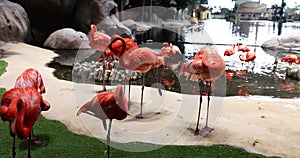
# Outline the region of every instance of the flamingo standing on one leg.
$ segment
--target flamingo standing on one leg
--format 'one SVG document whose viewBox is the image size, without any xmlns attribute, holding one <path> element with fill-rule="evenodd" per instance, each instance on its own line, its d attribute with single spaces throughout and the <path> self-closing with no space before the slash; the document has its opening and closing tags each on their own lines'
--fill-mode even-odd
<svg viewBox="0 0 300 158">
<path fill-rule="evenodd" d="M 105 55 L 105 51 L 107 47 L 106 46 L 108 45 L 111 38 L 111 37 L 105 34 L 98 31 L 96 25 L 93 24 L 89 27 L 91 27 L 91 30 L 89 36 L 88 35 L 89 42 L 88 42 L 91 47 L 93 50 L 97 50 L 103 53 L 101 55 L 102 58 L 106 58 Z M 105 60 L 102 60 L 103 71 L 102 72 L 102 79 L 103 91 L 106 91 L 105 82 L 105 73 L 106 65 Z"/>
<path fill-rule="evenodd" d="M 41 94 L 46 92 L 42 77 L 38 70 L 32 68 L 28 68 L 30 69 L 27 69 L 16 79 L 15 88 L 28 88 L 26 87 L 32 88 L 36 88 L 39 92 Z M 40 141 L 34 137 L 34 134 L 32 129 L 32 131 L 31 138 L 30 138 L 33 143 L 37 144 L 41 144 L 41 141 Z M 50 107 L 46 107 L 41 109 L 43 110 L 41 111 L 45 111 L 49 110 Z"/>
<path fill-rule="evenodd" d="M 192 60 L 182 65 L 182 66 L 179 72 L 179 76 L 183 74 L 185 72 L 188 78 L 191 74 L 191 80 L 198 80 L 200 83 L 200 100 L 198 118 L 196 128 L 194 134 L 195 135 L 202 135 L 206 131 L 210 132 L 214 130 L 213 128 L 208 127 L 208 122 L 209 106 L 211 90 L 211 82 L 216 79 L 220 77 L 225 71 L 225 63 L 222 57 L 217 53 L 213 47 L 209 46 L 203 46 L 197 53 L 194 58 L 194 60 Z M 207 110 L 206 121 L 205 127 L 200 130 L 199 129 L 199 121 L 201 110 L 202 98 L 203 92 L 207 92 L 208 96 Z M 206 88 L 206 90 L 204 86 L 208 86 Z"/>
<path fill-rule="evenodd" d="M 138 71 L 142 73 L 142 83 L 141 104 L 141 109 L 140 114 L 135 117 L 138 118 L 143 118 L 142 112 L 143 102 L 144 81 L 144 76 L 146 72 L 153 68 L 157 68 L 162 65 L 164 65 L 164 58 L 160 54 L 153 50 L 147 47 L 138 48 L 136 47 L 126 50 L 128 47 L 125 40 L 122 37 L 118 36 L 114 36 L 111 43 L 108 47 L 112 50 L 119 59 L 119 63 L 126 69 L 134 71 Z M 115 41 L 121 41 L 121 50 L 120 48 L 118 52 L 114 47 L 113 49 L 113 43 L 117 42 Z"/>
<path fill-rule="evenodd" d="M 21 139 L 25 139 L 31 137 L 31 131 L 35 123 L 39 117 L 41 113 L 42 109 L 46 109 L 50 106 L 48 102 L 42 99 L 41 95 L 36 88 L 13 88 L 3 94 L 1 101 L 0 114 L 2 121 L 9 121 L 10 125 L 10 133 L 13 138 L 13 142 L 12 153 L 13 157 L 15 158 L 16 154 L 15 149 L 15 134 Z M 29 138 L 28 148 L 28 158 L 31 158 L 30 149 L 31 140 Z"/>
<path fill-rule="evenodd" d="M 256 56 L 256 52 L 254 51 L 250 51 L 246 52 L 246 54 L 240 54 L 239 57 L 241 61 L 246 62 L 251 62 L 255 60 Z M 246 79 L 247 81 L 247 76 L 248 72 L 246 75 Z M 254 67 L 253 65 L 252 70 Z"/>
<path fill-rule="evenodd" d="M 106 120 L 108 119 L 110 120 L 109 125 L 108 134 L 107 132 L 108 157 L 110 157 L 110 147 L 109 149 L 110 141 L 110 133 L 112 121 L 113 119 L 122 120 L 126 118 L 128 114 L 128 103 L 126 98 L 122 89 L 122 85 L 118 84 L 116 89 L 115 92 L 110 91 L 104 92 L 102 92 L 98 94 L 90 101 L 86 103 L 78 110 L 77 115 L 78 116 L 83 112 L 92 112 L 94 116 L 102 120 L 105 129 L 107 129 L 106 126 Z"/>
</svg>

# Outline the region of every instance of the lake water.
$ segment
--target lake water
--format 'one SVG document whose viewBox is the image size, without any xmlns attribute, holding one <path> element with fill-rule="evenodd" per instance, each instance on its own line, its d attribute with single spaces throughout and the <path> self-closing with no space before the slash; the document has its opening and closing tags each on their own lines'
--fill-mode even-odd
<svg viewBox="0 0 300 158">
<path fill-rule="evenodd" d="M 203 31 L 199 31 L 187 32 L 185 35 L 185 40 L 192 43 L 197 43 L 195 44 L 185 44 L 186 59 L 191 59 L 200 47 L 202 47 L 201 43 L 212 43 L 219 53 L 223 54 L 226 49 L 231 47 L 231 44 L 241 43 L 247 45 L 252 50 L 256 51 L 256 59 L 252 62 L 246 63 L 240 61 L 239 56 L 240 53 L 237 53 L 232 56 L 223 56 L 226 64 L 227 84 L 226 96 L 245 95 L 243 96 L 254 95 L 267 96 L 285 98 L 294 98 L 300 96 L 300 88 L 299 81 L 295 79 L 286 78 L 285 73 L 288 63 L 281 63 L 280 59 L 289 53 L 300 53 L 296 51 L 276 51 L 264 50 L 260 47 L 265 41 L 278 36 L 279 31 L 278 24 L 271 21 L 255 21 L 227 22 L 226 20 L 216 19 L 212 19 L 203 22 Z M 282 23 L 281 35 L 292 34 L 290 33 L 300 32 L 300 22 Z"/>
<path fill-rule="evenodd" d="M 242 43 L 247 45 L 252 50 L 256 51 L 256 58 L 253 62 L 245 63 L 240 61 L 238 53 L 229 57 L 228 56 L 224 57 L 226 65 L 226 74 L 216 81 L 216 84 L 226 84 L 225 88 L 225 92 L 220 94 L 226 96 L 248 96 L 250 95 L 267 96 L 283 98 L 296 98 L 300 96 L 300 85 L 298 80 L 285 77 L 285 71 L 288 64 L 280 62 L 280 59 L 288 53 L 300 53 L 300 52 L 274 51 L 263 50 L 260 46 L 267 40 L 277 36 L 279 32 L 278 28 L 278 24 L 271 21 L 254 21 L 228 22 L 222 19 L 212 19 L 203 22 L 201 26 L 203 30 L 201 31 L 188 31 L 182 34 L 185 42 L 195 43 L 193 44 L 184 44 L 184 55 L 186 60 L 192 59 L 199 48 L 208 43 L 212 44 L 220 54 L 223 54 L 224 50 L 231 47 L 231 44 Z M 186 82 L 183 84 L 177 83 L 183 81 L 175 75 L 179 70 L 167 71 L 163 80 L 175 80 L 175 84 L 171 86 L 165 86 L 165 88 L 173 91 L 185 93 L 197 93 L 196 83 Z M 71 80 L 72 74 L 72 66 L 61 66 L 55 62 L 51 62 L 50 67 L 56 67 L 56 77 L 64 79 Z M 300 32 L 300 22 L 282 23 L 281 35 Z M 152 77 L 156 75 L 152 70 L 147 76 L 146 85 L 150 86 L 156 80 Z M 136 80 L 133 84 L 141 84 L 140 80 Z M 184 89 L 189 91 L 181 91 Z"/>
</svg>

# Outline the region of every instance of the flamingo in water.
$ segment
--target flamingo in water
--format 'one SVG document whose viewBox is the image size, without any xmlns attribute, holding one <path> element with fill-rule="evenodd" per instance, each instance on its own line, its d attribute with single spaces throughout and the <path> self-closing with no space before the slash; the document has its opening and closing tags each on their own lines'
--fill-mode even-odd
<svg viewBox="0 0 300 158">
<path fill-rule="evenodd" d="M 294 54 L 288 54 L 280 60 L 282 61 L 280 62 L 287 62 L 291 65 L 293 63 L 299 64 L 300 62 L 299 58 Z"/>
<path fill-rule="evenodd" d="M 235 44 L 232 44 L 232 48 L 229 48 L 224 51 L 224 56 L 230 56 L 234 54 L 235 54 Z"/>
<path fill-rule="evenodd" d="M 194 59 L 182 65 L 182 66 L 179 72 L 179 76 L 180 76 L 185 73 L 187 77 L 191 76 L 190 80 L 198 80 L 200 83 L 200 99 L 198 115 L 197 123 L 194 135 L 203 135 L 206 131 L 210 132 L 214 130 L 213 128 L 208 127 L 208 121 L 209 107 L 211 88 L 211 82 L 216 79 L 220 77 L 225 71 L 225 63 L 223 59 L 216 51 L 213 47 L 209 46 L 204 46 L 198 51 L 194 57 Z M 202 98 L 203 93 L 207 93 L 208 97 L 207 109 L 206 122 L 205 127 L 200 130 L 199 129 L 199 122 L 201 110 Z"/>
<path fill-rule="evenodd" d="M 143 104 L 144 81 L 145 76 L 144 76 L 146 72 L 153 68 L 157 68 L 164 64 L 164 57 L 155 51 L 147 47 L 137 48 L 139 47 L 132 47 L 121 37 L 117 35 L 113 36 L 111 41 L 109 45 L 108 46 L 111 51 L 115 53 L 115 54 L 119 59 L 119 63 L 126 69 L 133 71 L 138 71 L 142 73 L 142 84 L 141 103 L 141 107 L 140 114 L 137 115 L 136 118 L 143 118 L 143 114 L 142 110 Z M 117 47 L 113 46 L 113 45 L 116 41 L 120 41 L 122 43 Z"/>
<path fill-rule="evenodd" d="M 31 68 L 27 69 L 16 79 L 15 86 L 13 87 L 18 88 L 28 88 L 26 87 L 32 88 L 36 88 L 39 92 L 41 94 L 46 92 L 42 77 L 38 70 Z M 31 138 L 30 138 L 33 143 L 37 144 L 41 144 L 41 141 L 40 141 L 34 137 L 34 133 L 32 129 L 32 131 Z M 50 106 L 48 107 L 41 107 L 43 112 L 49 110 Z M 48 101 L 43 101 L 46 102 Z"/>
<path fill-rule="evenodd" d="M 109 128 L 107 134 L 107 148 L 108 146 L 107 153 L 109 158 L 110 154 L 110 150 L 109 148 L 110 142 L 110 133 L 112 122 L 113 119 L 122 120 L 126 118 L 128 114 L 128 103 L 126 98 L 122 89 L 122 85 L 118 84 L 116 88 L 115 92 L 110 91 L 102 92 L 98 94 L 89 101 L 86 103 L 78 110 L 77 115 L 78 116 L 83 112 L 88 112 L 94 116 L 102 120 L 105 130 L 107 129 L 106 124 L 106 120 L 109 119 Z"/>
<path fill-rule="evenodd" d="M 18 138 L 22 139 L 30 138 L 31 136 L 31 131 L 35 123 L 40 115 L 42 110 L 51 107 L 47 101 L 43 100 L 41 95 L 36 88 L 13 88 L 3 94 L 1 101 L 0 114 L 2 121 L 9 121 L 10 129 L 10 133 L 13 138 L 13 142 L 12 153 L 13 157 L 15 158 L 16 154 L 15 149 L 16 149 L 15 144 L 15 134 Z M 30 151 L 30 147 L 31 141 L 29 139 L 28 148 L 28 158 L 32 157 L 31 156 Z"/>
<path fill-rule="evenodd" d="M 248 45 L 243 45 L 240 43 L 236 44 L 238 45 L 238 51 L 247 52 L 251 50 L 246 46 Z"/>
</svg>

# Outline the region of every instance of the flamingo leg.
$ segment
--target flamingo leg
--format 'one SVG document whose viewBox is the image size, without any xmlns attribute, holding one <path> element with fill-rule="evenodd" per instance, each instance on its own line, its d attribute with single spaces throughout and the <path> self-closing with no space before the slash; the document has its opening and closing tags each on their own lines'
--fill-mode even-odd
<svg viewBox="0 0 300 158">
<path fill-rule="evenodd" d="M 110 158 L 110 136 L 112 123 L 112 119 L 110 119 L 109 122 L 109 126 L 107 134 L 107 157 Z"/>
<path fill-rule="evenodd" d="M 37 144 L 41 144 L 42 142 L 34 136 L 34 132 L 32 128 L 31 133 L 31 137 L 29 138 L 31 142 L 32 143 Z"/>
<path fill-rule="evenodd" d="M 130 71 L 129 84 L 128 97 L 128 107 L 130 110 L 130 104 L 131 106 L 130 101 L 131 87 L 132 81 L 131 72 Z"/>
<path fill-rule="evenodd" d="M 13 141 L 12 152 L 13 158 L 17 157 L 16 156 L 16 152 L 15 139 L 15 135 L 13 135 Z"/>
<path fill-rule="evenodd" d="M 106 65 L 104 64 L 106 64 L 104 59 L 105 57 L 105 51 L 104 53 L 103 51 L 101 56 L 103 56 L 102 64 L 103 68 L 102 75 L 102 79 L 103 91 L 107 91 L 106 90 L 105 83 L 106 85 L 105 80 L 105 73 Z"/>
<path fill-rule="evenodd" d="M 145 75 L 146 74 L 142 73 L 142 82 L 141 95 L 141 105 L 140 114 L 135 117 L 140 119 L 144 118 L 143 117 L 142 113 L 143 101 L 144 85 L 144 81 Z"/>
<path fill-rule="evenodd" d="M 200 87 L 200 91 L 199 89 L 200 93 L 199 108 L 197 122 L 196 128 L 194 134 L 195 135 L 199 135 L 200 133 L 199 127 L 200 117 L 201 110 L 202 100 L 203 102 L 202 97 L 203 87 L 203 83 L 200 79 L 199 81 Z"/>
<path fill-rule="evenodd" d="M 161 91 L 162 87 L 162 80 L 164 72 L 164 67 L 161 73 L 160 79 L 158 79 L 158 72 L 159 68 L 157 68 L 157 74 L 156 78 L 157 76 L 158 89 L 159 95 L 162 96 L 162 89 Z"/>
<path fill-rule="evenodd" d="M 30 147 L 31 149 L 31 138 L 30 140 L 31 136 L 31 132 L 30 131 L 28 142 L 28 158 L 31 158 Z"/>
<path fill-rule="evenodd" d="M 208 94 L 207 99 L 208 97 L 207 106 L 206 121 L 205 127 L 200 130 L 200 135 L 204 136 L 208 133 L 206 132 L 211 132 L 215 129 L 214 128 L 208 127 L 208 123 L 209 109 L 210 102 L 211 88 L 211 81 L 208 81 L 207 84 L 207 89 L 208 87 L 207 92 L 207 96 Z"/>
<path fill-rule="evenodd" d="M 13 136 L 13 141 L 12 152 L 13 158 L 17 157 L 16 156 L 16 152 L 15 139 L 15 131 L 16 133 L 15 128 L 15 120 L 9 122 L 10 130 L 10 134 L 12 138 Z"/>
</svg>

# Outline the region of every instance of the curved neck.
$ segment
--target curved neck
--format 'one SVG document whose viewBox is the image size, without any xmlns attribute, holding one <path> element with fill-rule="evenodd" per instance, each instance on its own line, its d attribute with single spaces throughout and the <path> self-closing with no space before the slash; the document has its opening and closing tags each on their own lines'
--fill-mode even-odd
<svg viewBox="0 0 300 158">
<path fill-rule="evenodd" d="M 129 66 L 129 62 L 125 62 L 126 59 L 127 61 L 129 53 L 125 53 L 126 48 L 126 44 L 125 40 L 121 37 L 119 36 L 115 36 L 111 41 L 108 46 L 109 49 L 113 52 L 117 51 L 112 47 L 112 45 L 113 43 L 119 40 L 120 41 L 122 42 L 121 51 L 120 55 L 118 56 L 120 64 L 125 67 L 128 67 Z"/>
</svg>

